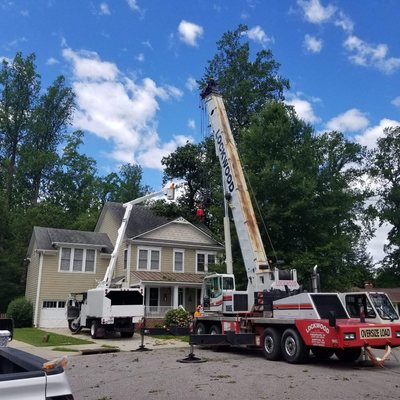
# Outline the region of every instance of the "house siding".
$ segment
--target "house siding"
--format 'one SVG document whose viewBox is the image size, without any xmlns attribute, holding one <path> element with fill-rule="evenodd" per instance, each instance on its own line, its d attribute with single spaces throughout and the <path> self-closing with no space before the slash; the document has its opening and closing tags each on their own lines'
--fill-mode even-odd
<svg viewBox="0 0 400 400">
<path fill-rule="evenodd" d="M 192 225 L 188 223 L 184 222 L 179 223 L 177 222 L 173 222 L 161 228 L 142 236 L 143 238 L 148 239 L 152 239 L 182 242 L 195 243 L 199 245 L 215 245 L 216 243 L 213 239 L 204 234 L 199 230 Z"/>
<path fill-rule="evenodd" d="M 33 251 L 30 258 L 31 258 L 30 262 L 27 268 L 26 288 L 25 293 L 25 297 L 32 302 L 32 303 L 35 308 L 37 289 L 39 273 L 39 254 L 37 251 Z M 34 248 L 36 248 L 36 241 L 34 244 Z"/>
</svg>

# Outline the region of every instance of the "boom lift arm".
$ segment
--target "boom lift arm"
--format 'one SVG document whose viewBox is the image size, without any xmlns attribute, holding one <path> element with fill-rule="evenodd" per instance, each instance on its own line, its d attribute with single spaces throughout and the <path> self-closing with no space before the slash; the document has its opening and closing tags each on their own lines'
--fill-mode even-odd
<svg viewBox="0 0 400 400">
<path fill-rule="evenodd" d="M 155 197 L 162 195 L 166 195 L 168 200 L 173 200 L 175 196 L 175 190 L 178 186 L 172 183 L 171 186 L 160 191 L 151 193 L 128 202 L 123 204 L 125 211 L 120 227 L 118 230 L 118 234 L 114 249 L 111 255 L 110 261 L 103 279 L 97 286 L 99 288 L 108 288 L 111 282 L 115 268 L 117 259 L 130 217 L 132 211 L 133 205 L 138 204 Z"/>
</svg>

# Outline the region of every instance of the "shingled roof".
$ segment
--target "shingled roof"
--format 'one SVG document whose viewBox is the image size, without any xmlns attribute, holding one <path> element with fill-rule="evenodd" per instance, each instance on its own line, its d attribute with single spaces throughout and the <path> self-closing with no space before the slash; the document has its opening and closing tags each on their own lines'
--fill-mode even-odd
<svg viewBox="0 0 400 400">
<path fill-rule="evenodd" d="M 67 244 L 88 245 L 86 246 L 100 247 L 104 253 L 112 254 L 113 246 L 107 234 L 96 232 L 82 231 L 62 229 L 40 227 L 34 226 L 30 247 L 29 245 L 28 254 L 32 251 L 33 240 L 35 239 L 37 249 L 42 250 L 54 250 L 57 245 Z"/>
<path fill-rule="evenodd" d="M 153 230 L 176 220 L 178 218 L 170 218 L 156 215 L 150 207 L 139 205 L 133 205 L 131 215 L 127 226 L 125 235 L 129 238 L 134 238 L 140 235 Z M 107 202 L 104 206 L 95 229 L 99 226 L 107 211 L 111 212 L 114 216 L 118 224 L 120 224 L 124 215 L 125 209 L 122 203 L 111 202 Z M 203 233 L 217 241 L 213 236 L 212 232 L 202 223 L 191 224 L 203 232 Z"/>
</svg>

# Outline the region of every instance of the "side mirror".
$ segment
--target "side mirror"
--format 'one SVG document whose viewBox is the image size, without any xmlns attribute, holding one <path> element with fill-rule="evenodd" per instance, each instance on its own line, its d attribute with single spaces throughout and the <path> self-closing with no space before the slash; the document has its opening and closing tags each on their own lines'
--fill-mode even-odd
<svg viewBox="0 0 400 400">
<path fill-rule="evenodd" d="M 331 327 L 335 327 L 336 325 L 336 315 L 335 311 L 329 311 L 328 322 L 329 320 L 329 326 Z"/>
</svg>

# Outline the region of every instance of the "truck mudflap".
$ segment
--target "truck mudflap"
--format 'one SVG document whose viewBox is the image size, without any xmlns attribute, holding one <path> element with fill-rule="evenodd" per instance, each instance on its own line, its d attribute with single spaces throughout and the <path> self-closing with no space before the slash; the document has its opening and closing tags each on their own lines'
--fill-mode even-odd
<svg viewBox="0 0 400 400">
<path fill-rule="evenodd" d="M 189 344 L 192 345 L 220 346 L 229 346 L 250 345 L 254 345 L 256 335 L 251 333 L 243 333 L 227 332 L 224 334 L 191 334 L 189 337 Z"/>
</svg>

